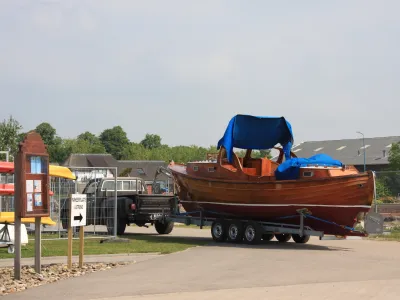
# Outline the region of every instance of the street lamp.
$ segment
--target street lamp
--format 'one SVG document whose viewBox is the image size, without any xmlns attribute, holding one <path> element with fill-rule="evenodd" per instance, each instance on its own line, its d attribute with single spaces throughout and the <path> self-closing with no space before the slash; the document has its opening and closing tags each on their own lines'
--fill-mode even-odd
<svg viewBox="0 0 400 300">
<path fill-rule="evenodd" d="M 363 138 L 363 142 L 364 158 L 364 172 L 366 172 L 366 154 L 365 143 L 364 134 L 358 131 L 356 132 L 360 134 L 361 134 Z"/>
</svg>

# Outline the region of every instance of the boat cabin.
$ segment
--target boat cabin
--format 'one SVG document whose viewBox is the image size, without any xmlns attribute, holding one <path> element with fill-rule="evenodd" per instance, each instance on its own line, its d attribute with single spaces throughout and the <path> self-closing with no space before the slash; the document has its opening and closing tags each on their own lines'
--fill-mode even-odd
<svg viewBox="0 0 400 300">
<path fill-rule="evenodd" d="M 273 148 L 280 151 L 277 161 L 273 161 L 265 157 L 261 158 L 252 158 L 251 155 L 252 150 L 247 150 L 245 157 L 239 157 L 233 152 L 233 163 L 229 162 L 227 157 L 225 148 L 221 147 L 220 151 L 216 157 L 207 156 L 212 160 L 189 162 L 186 166 L 186 172 L 191 175 L 197 177 L 205 177 L 222 179 L 255 180 L 272 181 L 277 180 L 276 175 L 276 170 L 283 161 L 284 155 L 282 148 Z M 332 166 L 309 165 L 299 168 L 298 179 L 325 178 L 329 177 L 342 176 L 354 174 L 358 174 L 358 170 L 352 166 Z M 296 158 L 297 156 L 291 151 L 291 157 Z"/>
</svg>

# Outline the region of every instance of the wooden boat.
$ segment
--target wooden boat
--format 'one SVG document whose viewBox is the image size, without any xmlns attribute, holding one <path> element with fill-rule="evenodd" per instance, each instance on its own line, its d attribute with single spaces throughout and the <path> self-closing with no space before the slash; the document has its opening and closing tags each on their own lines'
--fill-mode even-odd
<svg viewBox="0 0 400 300">
<path fill-rule="evenodd" d="M 298 158 L 291 150 L 293 138 L 290 124 L 283 118 L 273 118 L 236 115 L 230 122 L 224 136 L 218 143 L 219 152 L 216 159 L 210 160 L 190 162 L 185 165 L 171 162 L 169 168 L 176 182 L 178 198 L 187 212 L 203 210 L 203 216 L 216 217 L 225 217 L 271 222 L 283 221 L 289 224 L 298 224 L 298 210 L 306 210 L 310 215 L 305 220 L 305 224 L 316 230 L 322 231 L 326 234 L 341 235 L 366 235 L 352 230 L 360 213 L 365 213 L 370 210 L 374 192 L 374 176 L 372 172 L 359 173 L 354 166 L 346 166 L 324 154 L 319 154 L 309 158 Z M 277 162 L 267 158 L 251 158 L 252 149 L 271 149 L 276 148 L 279 152 Z M 247 149 L 245 157 L 241 158 L 233 151 L 233 147 Z M 275 147 L 279 142 L 283 148 Z"/>
</svg>

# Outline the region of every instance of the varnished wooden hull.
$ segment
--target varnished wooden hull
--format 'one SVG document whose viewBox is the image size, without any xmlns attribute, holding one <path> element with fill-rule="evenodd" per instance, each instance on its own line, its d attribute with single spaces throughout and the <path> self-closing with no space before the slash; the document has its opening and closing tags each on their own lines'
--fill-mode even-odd
<svg viewBox="0 0 400 300">
<path fill-rule="evenodd" d="M 239 218 L 244 218 L 263 221 L 275 221 L 298 224 L 300 218 L 278 219 L 297 214 L 296 210 L 306 208 L 316 217 L 339 224 L 334 225 L 318 220 L 307 218 L 305 224 L 316 230 L 322 230 L 325 234 L 344 235 L 352 235 L 352 233 L 337 225 L 343 225 L 353 227 L 359 213 L 369 211 L 373 200 L 374 181 L 372 172 L 361 174 L 323 178 L 280 181 L 245 181 L 203 178 L 191 176 L 172 168 L 172 172 L 180 189 L 179 197 L 183 206 L 186 211 L 195 211 L 201 209 L 209 216 L 224 215 Z"/>
</svg>

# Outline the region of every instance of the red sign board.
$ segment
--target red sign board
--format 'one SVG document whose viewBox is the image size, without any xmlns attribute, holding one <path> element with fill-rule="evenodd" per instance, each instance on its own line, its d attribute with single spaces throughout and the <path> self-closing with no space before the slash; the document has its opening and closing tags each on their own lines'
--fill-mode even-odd
<svg viewBox="0 0 400 300">
<path fill-rule="evenodd" d="M 19 150 L 16 157 L 15 164 L 15 187 L 16 205 L 16 214 L 21 217 L 46 217 L 50 215 L 49 178 L 49 156 L 45 145 L 40 135 L 33 131 L 27 134 L 19 146 Z"/>
</svg>

